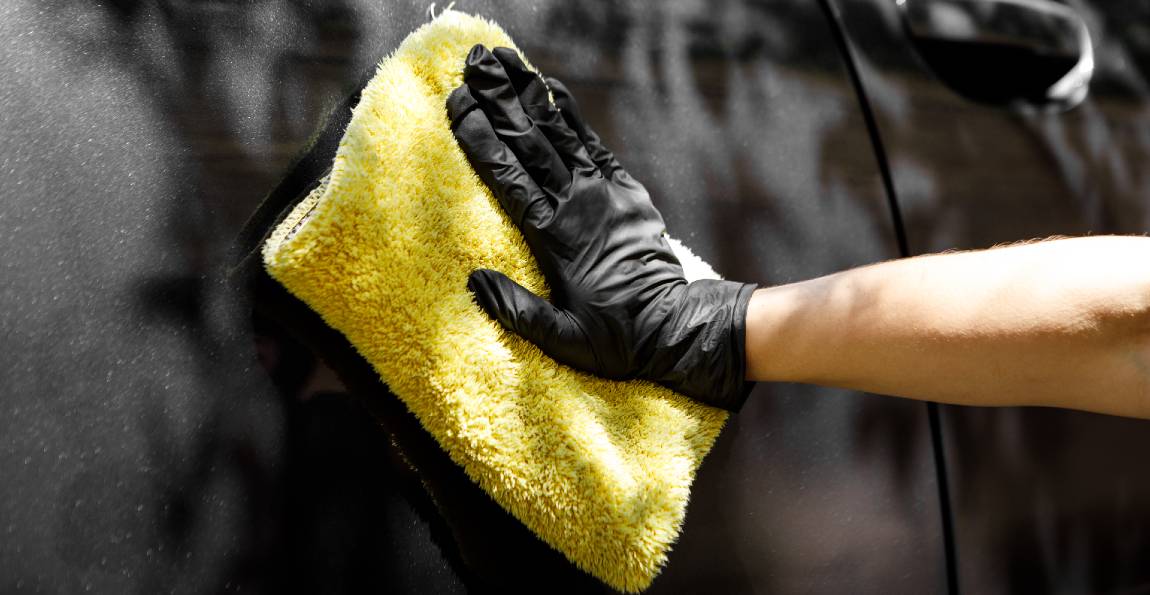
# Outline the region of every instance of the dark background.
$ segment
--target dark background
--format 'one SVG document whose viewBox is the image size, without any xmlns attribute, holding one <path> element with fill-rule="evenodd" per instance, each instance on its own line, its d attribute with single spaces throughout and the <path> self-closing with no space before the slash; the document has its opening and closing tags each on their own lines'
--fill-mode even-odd
<svg viewBox="0 0 1150 595">
<path fill-rule="evenodd" d="M 0 7 L 0 306 L 0 592 L 422 592 L 588 590 L 596 585 L 549 557 L 447 468 L 385 390 L 353 378 L 279 321 L 251 315 L 262 299 L 231 279 L 232 252 L 241 227 L 333 110 L 410 31 L 428 19 L 426 3 L 300 0 L 104 2 L 6 0 Z M 671 231 L 728 277 L 775 285 L 894 257 L 1060 234 L 1150 232 L 1150 2 L 1073 3 L 1090 27 L 1099 66 L 1087 102 L 1066 114 L 970 103 L 939 82 L 909 40 L 892 3 L 878 0 L 566 2 L 458 2 L 456 8 L 496 19 L 542 70 L 569 83 L 590 121 L 632 174 L 648 186 Z M 940 407 L 870 395 L 798 385 L 760 385 L 701 468 L 684 532 L 654 592 L 1150 592 L 1150 429 L 1145 422 L 1058 411 Z"/>
</svg>

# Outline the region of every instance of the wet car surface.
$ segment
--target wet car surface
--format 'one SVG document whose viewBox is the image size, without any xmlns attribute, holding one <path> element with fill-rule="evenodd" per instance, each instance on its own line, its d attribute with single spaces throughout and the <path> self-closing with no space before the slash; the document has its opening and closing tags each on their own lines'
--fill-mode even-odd
<svg viewBox="0 0 1150 595">
<path fill-rule="evenodd" d="M 5 395 L 0 416 L 0 587 L 45 592 L 204 591 L 411 592 L 607 591 L 528 534 L 463 476 L 347 347 L 272 290 L 234 283 L 233 252 L 245 221 L 376 63 L 429 16 L 424 3 L 169 0 L 155 3 L 9 3 L 0 8 L 2 147 L 3 340 Z M 1054 235 L 1150 232 L 1150 178 L 1141 166 L 1150 152 L 1149 50 L 1136 7 L 1070 3 L 1089 27 L 1097 64 L 1089 95 L 1070 111 L 979 103 L 954 92 L 920 55 L 894 2 L 799 1 L 459 3 L 457 8 L 499 21 L 540 69 L 567 82 L 590 121 L 632 175 L 647 186 L 673 233 L 730 279 L 782 284 L 895 257 Z M 1150 585 L 1150 483 L 1140 456 L 1150 444 L 1147 422 L 1060 411 L 943 407 L 813 386 L 762 384 L 726 429 L 700 471 L 681 539 L 650 592 L 926 592 L 1129 591 Z"/>
</svg>

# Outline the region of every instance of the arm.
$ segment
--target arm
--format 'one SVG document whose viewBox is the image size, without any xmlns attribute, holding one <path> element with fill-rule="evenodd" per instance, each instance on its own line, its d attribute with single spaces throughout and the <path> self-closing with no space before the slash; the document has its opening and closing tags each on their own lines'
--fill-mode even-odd
<svg viewBox="0 0 1150 595">
<path fill-rule="evenodd" d="M 748 379 L 817 383 L 904 397 L 970 405 L 1033 405 L 1063 407 L 1150 419 L 1150 238 L 1105 236 L 1058 240 L 971 252 L 943 254 L 886 262 L 798 283 L 757 291 L 750 302 L 747 324 Z"/>
<path fill-rule="evenodd" d="M 522 232 L 552 290 L 552 300 L 542 300 L 498 271 L 474 270 L 468 282 L 478 304 L 510 331 L 527 338 L 559 362 L 611 378 L 647 378 L 711 405 L 738 410 L 749 391 L 743 379 L 817 383 L 914 398 L 975 405 L 1044 405 L 1150 418 L 1150 237 L 1099 237 L 1072 239 L 887 262 L 800 283 L 754 291 L 752 285 L 726 281 L 688 281 L 662 235 L 663 221 L 642 186 L 627 174 L 582 119 L 573 98 L 557 80 L 545 84 L 509 50 L 475 47 L 466 60 L 463 85 L 449 96 L 446 110 L 460 148 Z M 548 85 L 557 105 L 548 101 Z"/>
</svg>

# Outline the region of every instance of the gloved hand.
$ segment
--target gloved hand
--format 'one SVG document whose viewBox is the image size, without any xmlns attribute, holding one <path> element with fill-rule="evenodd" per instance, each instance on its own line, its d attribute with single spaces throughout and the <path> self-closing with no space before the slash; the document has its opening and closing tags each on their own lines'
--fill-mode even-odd
<svg viewBox="0 0 1150 595">
<path fill-rule="evenodd" d="M 755 285 L 717 280 L 686 281 L 681 266 L 664 237 L 665 225 L 643 186 L 628 175 L 583 120 L 567 89 L 555 79 L 544 81 L 525 66 L 513 50 L 498 47 L 492 52 L 477 44 L 467 56 L 463 84 L 448 97 L 448 112 L 455 137 L 476 171 L 521 230 L 553 292 L 549 303 L 495 270 L 476 270 L 467 282 L 479 305 L 502 325 L 531 341 L 556 361 L 612 379 L 647 378 L 702 402 L 731 410 L 740 408 L 752 385 L 745 381 L 745 326 L 747 306 Z M 559 108 L 549 102 L 548 85 Z"/>
</svg>

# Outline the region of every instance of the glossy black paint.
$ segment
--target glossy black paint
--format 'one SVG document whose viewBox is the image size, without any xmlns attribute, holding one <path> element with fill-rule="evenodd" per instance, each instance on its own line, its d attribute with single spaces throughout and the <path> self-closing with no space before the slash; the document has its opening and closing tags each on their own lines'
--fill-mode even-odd
<svg viewBox="0 0 1150 595">
<path fill-rule="evenodd" d="M 1064 108 L 1073 107 L 1084 95 L 1093 60 L 1086 26 L 1076 12 L 1056 2 L 1018 2 L 1014 0 L 906 0 L 898 4 L 905 33 L 910 38 L 919 57 L 930 69 L 932 74 L 956 92 L 975 101 L 1003 105 L 1018 101 L 1043 104 L 1058 103 Z M 1062 81 L 1068 75 L 1072 80 Z"/>
<path fill-rule="evenodd" d="M 1070 2 L 1089 26 L 1097 64 L 1089 95 L 1082 105 L 1065 113 L 979 105 L 959 97 L 934 77 L 908 40 L 894 3 L 838 0 L 887 151 L 911 254 L 980 247 L 1061 234 L 1147 233 L 1150 229 L 1150 177 L 1145 166 L 1150 158 L 1150 89 L 1147 85 L 1148 43 L 1136 31 L 1150 16 L 1142 3 Z M 959 586 L 963 592 L 1140 592 L 1150 587 L 1150 481 L 1143 454 L 1150 449 L 1150 426 L 1147 422 L 1053 410 L 944 407 L 942 416 L 955 525 Z"/>
<path fill-rule="evenodd" d="M 14 0 L 0 4 L 0 190 L 0 305 L 0 381 L 0 590 L 58 592 L 208 591 L 333 592 L 592 591 L 596 585 L 518 529 L 449 463 L 385 390 L 335 361 L 350 358 L 336 336 L 302 344 L 309 320 L 275 321 L 291 308 L 271 303 L 252 328 L 248 288 L 229 284 L 232 247 L 242 224 L 339 102 L 426 16 L 424 2 L 266 0 L 249 3 L 186 0 L 43 3 Z M 460 2 L 458 8 L 499 20 L 541 69 L 568 82 L 595 126 L 635 177 L 647 183 L 671 230 L 731 279 L 784 283 L 898 255 L 890 213 L 863 118 L 824 11 L 807 1 L 567 2 Z M 682 539 L 651 592 L 940 592 L 946 587 L 940 509 L 925 411 L 921 404 L 805 386 L 763 385 L 728 427 L 701 470 Z M 891 144 L 899 197 L 915 251 L 1090 229 L 1146 230 L 1145 181 L 1136 165 L 1147 147 L 1140 86 L 1119 75 L 1097 83 L 1125 100 L 1097 104 L 1069 120 L 981 112 L 953 102 L 920 73 L 909 91 L 883 87 L 879 56 L 905 52 L 891 27 L 885 41 L 859 43 L 870 94 Z M 1145 528 L 1146 483 L 1128 452 L 1146 448 L 1144 424 L 1054 412 L 968 412 L 950 409 L 944 417 L 954 473 L 963 582 L 970 592 L 1079 585 L 1135 585 L 1145 567 L 1145 533 L 1119 531 L 1121 523 Z M 940 104 L 980 127 L 985 120 L 1038 140 L 1006 139 L 993 160 L 970 147 L 954 156 L 938 145 L 967 146 L 963 127 L 931 128 Z M 843 4 L 851 23 L 883 23 L 878 4 Z M 985 170 L 1017 154 L 1022 179 L 1012 182 Z M 1084 570 L 1063 564 L 1082 547 L 1089 555 Z M 1127 68 L 1145 78 L 1145 48 L 1142 55 Z M 310 351 L 331 357 L 338 379 Z"/>
<path fill-rule="evenodd" d="M 735 278 L 807 277 L 894 253 L 894 235 L 865 130 L 852 105 L 852 91 L 821 11 L 758 7 L 716 20 L 700 10 L 667 14 L 656 8 L 644 12 L 648 22 L 628 12 L 593 13 L 585 6 L 565 6 L 550 15 L 546 31 L 511 31 L 536 65 L 570 83 L 591 120 L 634 174 L 646 166 L 657 174 L 649 185 L 672 230 Z M 934 474 L 922 405 L 803 387 L 761 389 L 762 401 L 740 415 L 703 469 L 683 538 L 667 570 L 651 590 L 674 592 L 712 590 L 744 592 L 768 589 L 939 590 L 944 572 Z M 593 588 L 554 564 L 504 522 L 482 495 L 458 482 L 438 451 L 399 439 L 452 531 L 472 588 L 525 592 L 544 582 L 552 590 L 587 592 Z M 804 238 L 822 233 L 823 197 L 807 194 L 822 167 L 831 203 L 870 222 L 870 229 L 855 230 L 859 218 L 831 217 L 840 247 L 804 252 Z M 823 43 L 797 49 L 783 43 L 771 48 L 761 31 L 775 20 L 803 23 L 809 43 L 820 26 Z M 587 43 L 576 58 L 556 53 L 555 38 L 571 47 L 584 37 L 604 40 L 599 46 Z M 353 386 L 356 364 L 336 353 L 325 357 Z M 383 424 L 399 436 L 409 424 L 392 414 Z M 842 404 L 819 408 L 812 399 L 830 395 Z M 877 542 L 892 555 L 876 561 L 870 553 Z M 775 218 L 755 214 L 771 206 L 785 210 Z M 779 258 L 754 265 L 747 258 L 770 258 L 774 252 Z M 794 225 L 802 228 L 793 238 L 782 237 Z M 688 185 L 690 192 L 672 191 L 676 183 Z M 862 180 L 864 190 L 846 187 Z M 709 242 L 689 239 L 707 233 Z M 696 125 L 685 129 L 688 113 Z M 352 392 L 371 391 L 359 384 Z"/>
<path fill-rule="evenodd" d="M 530 30 L 511 31 L 537 65 L 568 83 L 590 120 L 632 175 L 646 184 L 673 234 L 684 239 L 727 277 L 771 284 L 798 280 L 897 255 L 895 235 L 871 147 L 847 74 L 824 13 L 817 4 L 803 2 L 651 3 L 642 8 L 595 10 L 593 2 L 569 4 L 538 38 Z M 651 592 L 938 592 L 946 587 L 937 495 L 924 405 L 806 386 L 762 385 L 727 429 L 700 471 L 683 536 Z"/>
<path fill-rule="evenodd" d="M 357 460 L 342 453 L 386 440 L 364 435 L 365 420 L 282 397 L 259 362 L 245 296 L 227 283 L 228 253 L 241 224 L 314 129 L 325 105 L 336 102 L 366 69 L 422 20 L 421 7 L 377 7 L 369 12 L 333 3 L 267 2 L 244 4 L 174 0 L 159 2 L 5 2 L 0 5 L 0 180 L 4 206 L 0 210 L 0 386 L 0 592 L 289 592 L 316 583 L 333 589 L 388 585 L 414 592 L 462 590 L 409 498 L 401 497 L 402 474 L 369 475 L 388 455 Z M 266 353 L 271 360 L 290 361 L 305 378 L 310 364 Z"/>
</svg>

